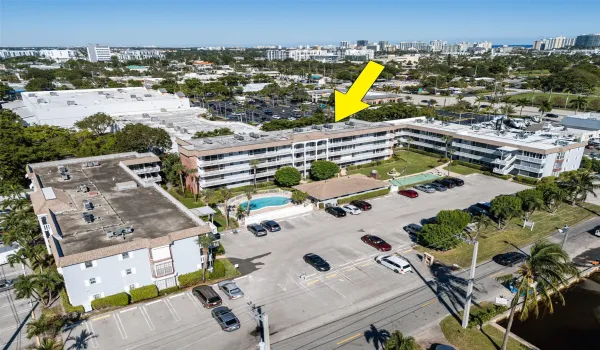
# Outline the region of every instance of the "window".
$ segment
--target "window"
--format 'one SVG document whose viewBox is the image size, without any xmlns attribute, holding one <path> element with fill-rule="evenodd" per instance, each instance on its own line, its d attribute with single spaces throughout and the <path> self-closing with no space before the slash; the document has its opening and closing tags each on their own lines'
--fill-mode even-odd
<svg viewBox="0 0 600 350">
<path fill-rule="evenodd" d="M 90 277 L 89 282 L 90 285 L 98 283 L 96 281 L 96 278 L 91 278 Z"/>
<path fill-rule="evenodd" d="M 89 268 L 93 267 L 93 265 L 92 261 L 86 261 L 85 264 L 85 268 Z"/>
<path fill-rule="evenodd" d="M 132 274 L 132 270 L 131 269 L 127 269 L 126 270 L 125 269 L 126 275 L 131 275 Z"/>
<path fill-rule="evenodd" d="M 122 259 L 128 259 L 130 257 L 128 252 L 124 252 L 126 253 L 122 253 Z"/>
<path fill-rule="evenodd" d="M 97 294 L 93 295 L 93 300 L 96 300 L 101 298 L 101 294 Z"/>
</svg>

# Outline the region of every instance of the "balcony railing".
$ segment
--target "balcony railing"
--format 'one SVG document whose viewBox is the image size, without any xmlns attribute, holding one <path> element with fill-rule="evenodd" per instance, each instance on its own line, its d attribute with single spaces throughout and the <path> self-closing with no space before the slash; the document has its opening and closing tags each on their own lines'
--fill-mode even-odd
<svg viewBox="0 0 600 350">
<path fill-rule="evenodd" d="M 499 155 L 502 153 L 496 149 L 493 149 L 476 146 L 469 144 L 457 142 L 452 142 L 452 146 L 455 147 L 459 148 L 463 148 L 476 151 L 488 153 L 491 155 Z"/>
<path fill-rule="evenodd" d="M 280 155 L 291 155 L 293 149 L 284 150 L 283 150 L 250 155 L 248 154 L 233 156 L 226 156 L 221 159 L 214 160 L 210 161 L 198 160 L 199 167 L 203 167 L 211 165 L 243 161 L 246 161 L 250 159 L 258 159 L 268 157 L 274 157 Z"/>
<path fill-rule="evenodd" d="M 254 174 L 240 174 L 242 175 L 226 177 L 222 179 L 218 179 L 210 180 L 212 179 L 201 180 L 200 183 L 201 186 L 214 186 L 244 180 L 250 180 L 254 178 Z M 273 175 L 277 170 L 272 170 L 270 171 L 257 173 L 257 179 L 267 176 Z"/>
<path fill-rule="evenodd" d="M 493 164 L 496 164 L 505 166 L 515 161 L 516 160 L 516 156 L 514 155 L 509 155 L 508 157 L 504 158 L 500 158 L 494 159 Z"/>
<path fill-rule="evenodd" d="M 208 170 L 208 171 L 201 168 L 199 172 L 200 175 L 211 176 L 221 174 L 225 174 L 233 172 L 244 171 L 249 171 L 253 168 L 247 163 L 233 166 L 226 166 L 222 169 Z M 267 162 L 262 162 L 257 165 L 257 169 L 275 165 L 285 164 L 292 163 L 292 157 L 287 157 L 286 159 L 282 159 L 277 161 Z"/>
<path fill-rule="evenodd" d="M 540 164 L 544 164 L 546 162 L 546 158 L 541 159 L 539 158 L 530 157 L 522 155 L 517 155 L 517 159 L 528 162 Z"/>
<path fill-rule="evenodd" d="M 498 174 L 505 175 L 509 174 L 515 167 L 515 163 L 510 166 L 505 168 L 503 167 L 497 167 L 493 169 L 493 172 Z"/>
<path fill-rule="evenodd" d="M 539 168 L 540 167 L 534 167 L 526 165 L 520 164 L 516 164 L 516 168 L 522 170 L 530 171 L 531 172 L 538 173 L 543 172 L 544 168 L 543 167 Z"/>
<path fill-rule="evenodd" d="M 136 168 L 132 169 L 134 173 L 138 174 L 142 174 L 151 173 L 160 172 L 160 166 L 154 166 L 156 167 L 152 167 Z"/>
</svg>

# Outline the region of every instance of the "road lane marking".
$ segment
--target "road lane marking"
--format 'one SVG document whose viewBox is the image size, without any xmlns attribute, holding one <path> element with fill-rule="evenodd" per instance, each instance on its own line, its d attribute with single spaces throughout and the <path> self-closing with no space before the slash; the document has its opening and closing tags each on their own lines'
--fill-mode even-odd
<svg viewBox="0 0 600 350">
<path fill-rule="evenodd" d="M 487 277 L 489 278 L 493 278 L 498 276 L 504 273 L 504 271 L 501 271 L 497 272 Z"/>
<path fill-rule="evenodd" d="M 161 299 L 160 300 L 156 300 L 145 304 L 146 306 L 161 302 L 165 302 Z"/>
<path fill-rule="evenodd" d="M 341 341 L 336 343 L 336 345 L 340 345 L 355 339 L 361 336 L 362 334 L 363 333 L 358 333 L 354 335 Z"/>
<path fill-rule="evenodd" d="M 120 311 L 120 313 L 123 313 L 137 309 L 137 305 L 136 307 L 134 307 Z"/>
<path fill-rule="evenodd" d="M 326 276 L 327 279 L 333 278 L 337 276 L 337 274 L 336 273 Z"/>
<path fill-rule="evenodd" d="M 431 300 L 421 305 L 421 307 L 425 307 L 431 304 L 439 302 L 438 301 L 438 299 L 434 299 L 432 300 Z"/>
<path fill-rule="evenodd" d="M 91 322 L 85 321 L 86 328 L 89 334 L 94 336 L 91 337 L 92 347 L 94 348 L 98 348 L 99 346 L 97 339 L 97 334 L 96 336 L 92 325 Z"/>
<path fill-rule="evenodd" d="M 117 329 L 118 327 L 120 334 L 121 332 L 122 339 L 127 339 L 127 335 L 125 331 L 124 327 L 118 314 L 113 314 L 114 317 L 117 324 Z"/>
<path fill-rule="evenodd" d="M 155 330 L 155 327 L 146 309 L 142 306 L 140 309 L 140 311 L 146 322 L 149 327 L 150 330 Z"/>
<path fill-rule="evenodd" d="M 109 314 L 101 316 L 91 319 L 91 321 L 97 321 L 111 316 L 111 314 Z"/>
</svg>

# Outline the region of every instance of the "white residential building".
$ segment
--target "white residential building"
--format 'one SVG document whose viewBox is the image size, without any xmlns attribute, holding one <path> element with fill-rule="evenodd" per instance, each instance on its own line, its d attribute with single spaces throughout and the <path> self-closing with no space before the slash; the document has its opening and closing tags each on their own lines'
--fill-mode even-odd
<svg viewBox="0 0 600 350">
<path fill-rule="evenodd" d="M 50 59 L 57 61 L 64 62 L 77 57 L 77 51 L 73 50 L 67 50 L 69 49 L 64 50 L 50 49 L 43 49 L 39 51 L 40 56 L 45 58 Z"/>
<path fill-rule="evenodd" d="M 106 62 L 111 60 L 111 52 L 110 47 L 106 46 L 101 46 L 97 44 L 89 44 L 87 47 L 88 60 L 91 62 L 96 62 L 100 61 L 102 62 Z"/>
<path fill-rule="evenodd" d="M 35 50 L 11 50 L 3 49 L 1 50 L 0 51 L 0 57 L 1 59 L 5 59 L 14 57 L 29 56 L 39 56 L 39 51 Z"/>
<path fill-rule="evenodd" d="M 154 58 L 159 59 L 163 59 L 165 56 L 163 51 L 154 49 L 142 49 L 138 50 L 126 50 L 115 53 L 120 62 L 121 61 L 138 60 Z"/>
<path fill-rule="evenodd" d="M 371 49 L 368 49 L 365 48 L 361 49 L 350 49 L 342 51 L 341 52 L 341 59 L 352 61 L 367 61 L 372 60 L 375 56 L 375 51 Z"/>
<path fill-rule="evenodd" d="M 447 43 L 446 41 L 436 40 L 432 40 L 434 41 L 430 41 L 429 45 L 430 45 L 431 50 L 435 52 L 439 52 L 443 50 L 442 49 Z"/>
</svg>

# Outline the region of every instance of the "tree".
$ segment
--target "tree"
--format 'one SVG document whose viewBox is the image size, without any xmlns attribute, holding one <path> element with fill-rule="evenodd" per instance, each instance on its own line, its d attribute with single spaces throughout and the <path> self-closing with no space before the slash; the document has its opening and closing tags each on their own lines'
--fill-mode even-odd
<svg viewBox="0 0 600 350">
<path fill-rule="evenodd" d="M 524 98 L 519 98 L 518 100 L 517 98 L 515 105 L 520 108 L 519 116 L 522 116 L 522 112 L 524 107 L 528 105 L 529 103 L 528 99 Z"/>
<path fill-rule="evenodd" d="M 567 198 L 571 203 L 573 205 L 578 202 L 582 202 L 586 200 L 588 194 L 592 194 L 594 197 L 598 197 L 594 190 L 600 188 L 600 185 L 595 183 L 595 177 L 591 172 L 584 169 L 573 171 L 563 172 L 557 181 L 558 185 L 565 191 Z"/>
<path fill-rule="evenodd" d="M 32 349 L 39 350 L 58 350 L 63 348 L 63 345 L 59 343 L 55 340 L 50 338 L 43 338 L 40 342 L 40 346 L 36 346 Z"/>
<path fill-rule="evenodd" d="M 102 134 L 106 133 L 107 129 L 111 128 L 115 123 L 114 119 L 110 116 L 104 113 L 96 113 L 74 123 L 75 126 L 80 129 L 85 129 L 91 131 L 94 135 L 98 136 Z"/>
<path fill-rule="evenodd" d="M 249 163 L 253 170 L 253 181 L 254 187 L 256 190 L 256 180 L 257 168 L 260 163 L 260 161 L 256 159 L 253 159 L 249 161 Z"/>
<path fill-rule="evenodd" d="M 573 107 L 576 108 L 576 113 L 575 111 L 576 115 L 578 111 L 586 107 L 588 103 L 588 99 L 586 97 L 582 96 L 577 96 L 576 98 L 572 100 L 570 104 L 572 108 Z"/>
<path fill-rule="evenodd" d="M 478 103 L 477 107 L 477 111 L 479 111 L 481 107 L 481 103 L 484 102 L 485 102 L 488 100 L 485 98 L 486 97 L 481 95 L 476 97 L 476 102 Z"/>
<path fill-rule="evenodd" d="M 251 205 L 251 200 L 256 192 L 257 191 L 253 188 L 246 188 L 244 192 L 244 195 L 245 193 L 247 199 L 246 212 L 247 212 L 246 215 L 248 216 L 250 215 Z"/>
<path fill-rule="evenodd" d="M 301 173 L 295 168 L 290 166 L 286 166 L 281 168 L 277 170 L 274 176 L 275 181 L 277 185 L 284 187 L 291 187 L 299 184 L 301 179 Z"/>
<path fill-rule="evenodd" d="M 529 220 L 531 217 L 535 210 L 539 209 L 543 206 L 544 202 L 542 192 L 536 189 L 528 189 L 516 193 L 516 196 L 521 199 L 522 210 L 525 214 L 525 220 Z"/>
<path fill-rule="evenodd" d="M 554 303 L 558 301 L 565 306 L 565 301 L 560 288 L 566 285 L 569 277 L 578 276 L 579 272 L 565 251 L 557 244 L 543 240 L 535 243 L 531 249 L 530 254 L 522 265 L 520 265 L 514 275 L 507 275 L 496 278 L 502 282 L 512 284 L 517 290 L 510 304 L 510 313 L 501 349 L 506 350 L 511 327 L 518 307 L 521 321 L 526 320 L 532 312 L 538 317 L 541 304 L 552 314 L 554 310 Z"/>
<path fill-rule="evenodd" d="M 497 218 L 498 224 L 498 229 L 502 229 L 506 227 L 511 219 L 516 216 L 520 214 L 522 210 L 522 205 L 521 200 L 519 197 L 507 195 L 501 195 L 494 198 L 491 202 L 491 214 Z"/>
<path fill-rule="evenodd" d="M 17 299 L 28 298 L 38 301 L 45 307 L 50 306 L 58 297 L 58 292 L 62 286 L 62 277 L 55 269 L 37 274 L 23 275 L 17 278 L 14 284 L 15 294 Z"/>
<path fill-rule="evenodd" d="M 401 332 L 396 330 L 390 336 L 385 343 L 384 350 L 412 350 L 417 348 L 416 340 L 412 337 L 405 337 Z"/>
<path fill-rule="evenodd" d="M 198 237 L 196 242 L 201 248 L 204 255 L 204 260 L 202 265 L 203 273 L 203 281 L 206 281 L 206 270 L 208 265 L 210 250 L 216 240 L 212 234 L 206 233 L 208 234 L 203 234 Z"/>
<path fill-rule="evenodd" d="M 0 100 L 8 99 L 6 98 L 12 93 L 14 93 L 14 90 L 9 86 L 8 85 L 1 82 L 0 83 Z"/>
<path fill-rule="evenodd" d="M 425 224 L 417 237 L 418 243 L 425 247 L 443 251 L 451 249 L 458 245 L 461 242 L 457 236 L 462 233 L 453 226 L 434 224 Z"/>
<path fill-rule="evenodd" d="M 472 220 L 472 224 L 474 224 L 475 237 L 471 237 L 474 239 L 478 239 L 477 238 L 481 232 L 482 229 L 486 228 L 493 223 L 491 219 L 487 215 L 479 214 L 481 215 L 477 215 L 473 216 Z"/>
<path fill-rule="evenodd" d="M 556 182 L 552 181 L 545 182 L 542 180 L 535 188 L 542 193 L 543 202 L 547 209 L 552 214 L 556 212 L 566 197 L 566 194 L 563 188 L 559 186 Z"/>
<path fill-rule="evenodd" d="M 451 143 L 453 139 L 453 137 L 449 135 L 443 135 L 442 138 L 443 142 L 444 140 L 445 150 L 445 158 L 448 158 L 448 148 Z"/>
<path fill-rule="evenodd" d="M 310 169 L 311 177 L 315 180 L 324 180 L 329 179 L 333 177 L 341 171 L 339 167 L 336 163 L 329 161 L 323 160 L 314 161 L 311 165 L 311 171 Z"/>
<path fill-rule="evenodd" d="M 42 91 L 53 90 L 54 88 L 53 82 L 45 78 L 33 78 L 25 85 L 25 89 L 28 91 Z"/>
<path fill-rule="evenodd" d="M 552 109 L 551 101 L 545 100 L 541 102 L 541 103 L 538 110 L 541 114 L 542 115 L 551 111 Z"/>
<path fill-rule="evenodd" d="M 185 167 L 181 162 L 176 162 L 178 163 L 174 163 L 169 170 L 175 173 L 179 176 L 179 182 L 180 186 L 181 194 L 184 194 L 184 173 L 185 175 L 187 169 Z"/>
<path fill-rule="evenodd" d="M 154 128 L 141 124 L 127 124 L 117 135 L 116 143 L 117 149 L 122 152 L 126 152 L 133 151 L 141 153 L 151 151 L 155 151 L 159 153 L 163 153 L 167 150 L 171 148 L 172 144 L 169 134 L 164 130 L 160 128 Z"/>
<path fill-rule="evenodd" d="M 298 204 L 300 204 L 304 202 L 308 198 L 308 194 L 304 192 L 298 190 L 294 190 L 292 193 L 291 199 L 293 203 Z"/>
<path fill-rule="evenodd" d="M 224 187 L 220 189 L 220 194 L 222 199 L 223 199 L 225 211 L 226 227 L 227 230 L 229 227 L 229 207 L 228 202 L 233 196 L 233 192 L 229 189 L 226 187 Z"/>
<path fill-rule="evenodd" d="M 466 212 L 462 210 L 456 209 L 458 210 L 443 210 L 439 212 L 436 216 L 436 224 L 449 226 L 455 228 L 457 232 L 464 230 L 466 226 L 470 223 L 470 215 Z"/>
<path fill-rule="evenodd" d="M 27 325 L 27 338 L 30 339 L 34 337 L 41 336 L 45 335 L 53 339 L 58 335 L 62 327 L 65 325 L 66 319 L 59 315 L 54 315 L 48 316 L 43 312 L 40 317 L 36 320 L 30 321 Z"/>
</svg>

